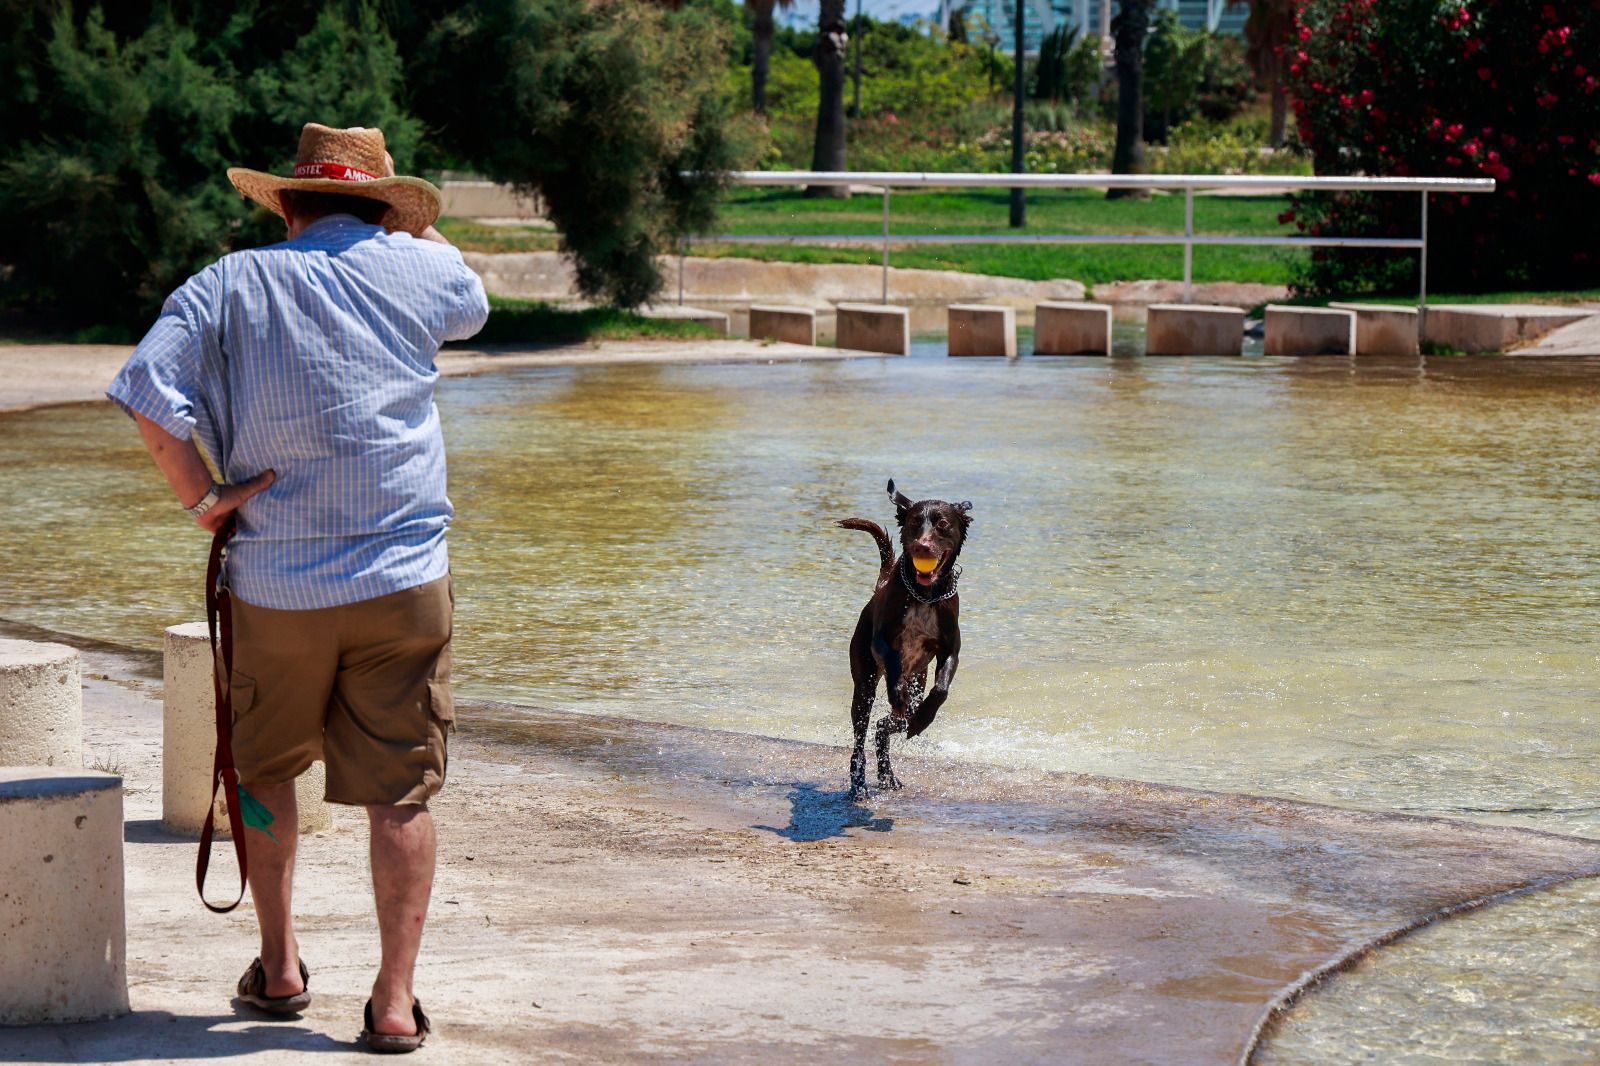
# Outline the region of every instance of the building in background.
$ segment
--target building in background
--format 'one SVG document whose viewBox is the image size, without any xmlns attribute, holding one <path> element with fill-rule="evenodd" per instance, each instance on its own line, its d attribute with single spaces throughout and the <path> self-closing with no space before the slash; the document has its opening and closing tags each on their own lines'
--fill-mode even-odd
<svg viewBox="0 0 1600 1066">
<path fill-rule="evenodd" d="M 1102 8 L 1109 3 L 1111 15 L 1115 13 L 1115 0 L 1024 0 L 1024 31 L 1026 52 L 1037 52 L 1041 40 L 1061 24 L 1080 28 L 1083 33 L 1103 32 L 1110 19 L 1104 19 Z M 1016 0 L 941 0 L 931 20 L 946 28 L 952 12 L 960 11 L 970 31 L 977 25 L 987 25 L 991 33 L 999 38 L 995 45 L 1002 51 L 1011 52 Z M 1225 0 L 1158 0 L 1157 7 L 1176 10 L 1183 25 L 1189 28 L 1241 34 L 1248 9 L 1241 5 L 1228 10 Z"/>
</svg>

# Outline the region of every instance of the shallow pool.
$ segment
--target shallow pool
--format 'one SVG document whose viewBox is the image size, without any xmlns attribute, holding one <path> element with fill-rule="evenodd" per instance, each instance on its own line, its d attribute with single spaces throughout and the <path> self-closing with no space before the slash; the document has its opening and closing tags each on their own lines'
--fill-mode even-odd
<svg viewBox="0 0 1600 1066">
<path fill-rule="evenodd" d="M 883 483 L 892 475 L 909 495 L 972 500 L 976 520 L 962 562 L 963 659 L 950 702 L 924 744 L 958 757 L 1497 821 L 1600 837 L 1600 574 L 1593 537 L 1600 526 L 1600 363 L 1462 359 L 1091 359 L 957 360 L 921 358 L 771 366 L 603 367 L 516 372 L 443 382 L 438 395 L 450 450 L 461 689 L 469 694 L 840 743 L 848 738 L 846 640 L 877 569 L 870 538 L 832 525 L 848 515 L 892 521 Z M 176 511 L 125 418 L 108 408 L 83 406 L 0 418 L 0 533 L 9 553 L 0 616 L 153 647 L 164 625 L 199 617 L 204 538 Z M 1507 937 L 1491 912 L 1436 935 Z M 1360 980 L 1345 980 L 1324 1001 L 1359 995 Z M 1591 1030 L 1585 1054 L 1600 1054 L 1599 1018 Z M 1333 1038 L 1357 1059 L 1369 1045 Z M 1460 967 L 1434 969 L 1440 988 Z"/>
</svg>

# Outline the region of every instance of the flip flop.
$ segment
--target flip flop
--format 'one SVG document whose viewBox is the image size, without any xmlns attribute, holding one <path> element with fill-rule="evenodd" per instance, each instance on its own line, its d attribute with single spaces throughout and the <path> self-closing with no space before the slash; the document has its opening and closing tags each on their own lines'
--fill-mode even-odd
<svg viewBox="0 0 1600 1066">
<path fill-rule="evenodd" d="M 412 1011 L 416 1032 L 410 1035 L 377 1033 L 374 1026 L 372 1002 L 369 998 L 364 1009 L 365 1027 L 360 1035 L 371 1052 L 389 1054 L 408 1053 L 419 1049 L 431 1031 L 431 1022 L 420 1007 L 420 1002 L 414 999 Z"/>
<path fill-rule="evenodd" d="M 266 977 L 261 960 L 258 956 L 238 981 L 237 994 L 240 1000 L 270 1014 L 283 1015 L 298 1014 L 307 1008 L 313 999 L 309 991 L 309 972 L 303 961 L 299 961 L 299 969 L 302 980 L 301 992 L 290 996 L 272 997 L 265 995 Z"/>
</svg>

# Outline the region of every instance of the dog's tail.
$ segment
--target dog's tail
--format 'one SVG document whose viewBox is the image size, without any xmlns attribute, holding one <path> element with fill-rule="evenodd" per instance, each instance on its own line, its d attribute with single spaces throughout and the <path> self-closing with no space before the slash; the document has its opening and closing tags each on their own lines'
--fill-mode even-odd
<svg viewBox="0 0 1600 1066">
<path fill-rule="evenodd" d="M 838 521 L 840 527 L 863 531 L 872 535 L 876 541 L 880 552 L 881 564 L 877 585 L 881 587 L 889 578 L 893 572 L 894 555 L 892 542 L 883 527 L 870 520 L 858 518 L 851 518 Z"/>
</svg>

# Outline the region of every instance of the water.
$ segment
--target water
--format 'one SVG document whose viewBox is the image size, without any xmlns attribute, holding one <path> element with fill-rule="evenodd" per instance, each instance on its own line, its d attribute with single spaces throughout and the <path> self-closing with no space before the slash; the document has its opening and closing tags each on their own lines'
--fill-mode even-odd
<svg viewBox="0 0 1600 1066">
<path fill-rule="evenodd" d="M 882 484 L 892 475 L 908 494 L 973 500 L 975 523 L 963 561 L 963 657 L 950 702 L 923 745 L 959 757 L 1503 822 L 1600 837 L 1600 577 L 1593 541 L 1600 517 L 1600 363 L 1493 360 L 912 360 L 805 365 L 587 368 L 523 372 L 448 381 L 439 388 L 459 518 L 450 540 L 459 589 L 458 660 L 464 694 L 840 743 L 848 737 L 846 640 L 877 568 L 871 539 L 831 524 L 849 515 L 891 520 Z M 199 618 L 203 540 L 173 505 L 123 415 L 99 406 L 0 418 L 0 541 L 10 546 L 0 616 L 148 647 L 168 623 Z M 1448 923 L 1312 998 L 1277 1045 L 1280 1062 L 1451 1055 L 1478 998 L 1511 981 L 1525 1026 L 1494 1025 L 1489 1058 L 1529 1058 L 1525 1034 L 1560 1029 L 1579 1058 L 1600 1056 L 1600 1020 L 1593 1015 L 1592 888 L 1578 887 Z M 1392 972 L 1439 1011 L 1436 1019 L 1379 1010 Z M 1540 977 L 1537 962 L 1565 951 L 1572 964 Z"/>
</svg>

